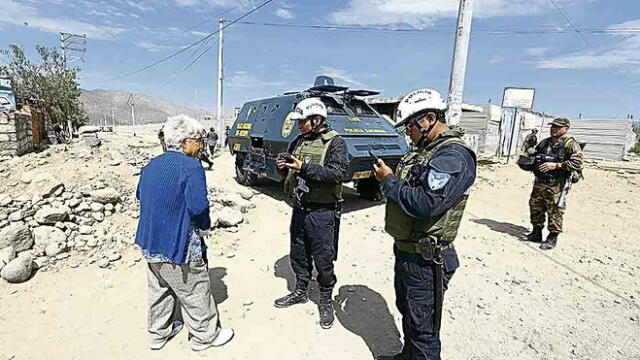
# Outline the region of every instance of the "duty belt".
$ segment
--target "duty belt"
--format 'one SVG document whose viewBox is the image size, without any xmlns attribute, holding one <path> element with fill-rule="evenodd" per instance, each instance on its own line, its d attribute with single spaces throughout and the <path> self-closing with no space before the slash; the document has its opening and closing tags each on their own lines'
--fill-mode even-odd
<svg viewBox="0 0 640 360">
<path fill-rule="evenodd" d="M 396 247 L 401 251 L 414 254 L 423 254 L 423 250 L 427 250 L 426 247 L 431 247 L 431 244 L 424 244 L 419 242 L 413 241 L 406 241 L 396 240 L 395 243 Z M 454 247 L 451 242 L 446 244 L 442 244 L 438 245 L 440 249 L 440 251 Z M 432 251 L 435 249 L 429 249 Z"/>
</svg>

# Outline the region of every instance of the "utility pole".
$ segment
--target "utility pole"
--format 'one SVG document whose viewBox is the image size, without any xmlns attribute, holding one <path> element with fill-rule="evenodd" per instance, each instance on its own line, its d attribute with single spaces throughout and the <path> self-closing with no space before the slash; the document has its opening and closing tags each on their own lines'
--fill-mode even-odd
<svg viewBox="0 0 640 360">
<path fill-rule="evenodd" d="M 467 62 L 470 37 L 474 6 L 475 0 L 460 0 L 458 19 L 456 33 L 453 59 L 452 63 L 448 103 L 448 109 L 447 118 L 450 125 L 459 125 L 462 115 L 462 102 Z"/>
<path fill-rule="evenodd" d="M 81 35 L 72 33 L 60 32 L 60 45 L 62 56 L 63 66 L 67 69 L 67 64 L 78 60 L 85 61 L 86 45 L 86 34 Z M 72 142 L 73 134 L 73 125 L 71 119 L 67 119 L 68 136 L 68 143 Z"/>
<path fill-rule="evenodd" d="M 135 137 L 136 136 L 135 127 L 136 123 L 135 120 L 134 101 L 134 93 L 131 93 L 129 98 L 128 99 L 128 103 L 129 103 L 131 107 L 132 125 L 133 136 Z"/>
<path fill-rule="evenodd" d="M 218 72 L 217 95 L 217 110 L 218 132 L 218 144 L 221 148 L 224 143 L 224 131 L 223 110 L 223 36 L 224 20 L 220 18 L 219 22 L 218 57 Z"/>
<path fill-rule="evenodd" d="M 114 113 L 114 111 L 112 107 L 111 111 L 113 126 L 113 130 L 115 133 L 116 123 Z"/>
</svg>

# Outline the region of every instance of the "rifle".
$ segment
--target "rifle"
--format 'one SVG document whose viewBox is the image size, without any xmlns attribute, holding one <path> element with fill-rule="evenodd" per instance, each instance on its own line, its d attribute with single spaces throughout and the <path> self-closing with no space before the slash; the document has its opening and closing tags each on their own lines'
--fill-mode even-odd
<svg viewBox="0 0 640 360">
<path fill-rule="evenodd" d="M 571 187 L 572 183 L 571 176 L 565 180 L 561 193 L 561 194 L 557 202 L 557 206 L 559 207 L 563 207 L 564 206 L 566 201 L 566 197 Z"/>
</svg>

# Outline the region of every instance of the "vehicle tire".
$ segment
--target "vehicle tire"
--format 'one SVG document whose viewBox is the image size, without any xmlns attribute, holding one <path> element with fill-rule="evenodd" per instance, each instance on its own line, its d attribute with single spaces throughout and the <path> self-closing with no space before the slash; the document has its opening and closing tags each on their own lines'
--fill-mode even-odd
<svg viewBox="0 0 640 360">
<path fill-rule="evenodd" d="M 246 155 L 241 153 L 237 153 L 235 163 L 236 177 L 236 181 L 240 184 L 246 186 L 252 186 L 257 184 L 258 180 L 258 175 L 245 171 L 243 168 L 245 161 Z"/>
<path fill-rule="evenodd" d="M 371 178 L 362 179 L 357 182 L 356 187 L 358 193 L 360 197 L 365 199 L 374 201 L 378 201 L 382 199 L 382 193 L 381 189 L 380 184 L 375 178 L 371 177 Z"/>
</svg>

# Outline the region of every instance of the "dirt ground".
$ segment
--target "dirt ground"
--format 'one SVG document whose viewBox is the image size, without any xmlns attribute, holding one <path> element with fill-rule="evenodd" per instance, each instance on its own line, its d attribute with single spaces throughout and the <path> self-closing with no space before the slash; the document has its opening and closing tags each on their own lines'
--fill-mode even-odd
<svg viewBox="0 0 640 360">
<path fill-rule="evenodd" d="M 384 204 L 358 199 L 352 190 L 347 190 L 346 208 L 341 230 L 339 259 L 336 264 L 337 284 L 335 290 L 337 320 L 332 329 L 322 331 L 317 322 L 317 309 L 314 301 L 287 309 L 275 309 L 272 300 L 286 293 L 294 284 L 288 260 L 288 230 L 290 211 L 277 184 L 255 187 L 261 193 L 252 199 L 257 206 L 247 214 L 247 221 L 234 232 L 217 230 L 209 240 L 211 275 L 223 325 L 235 328 L 236 338 L 227 346 L 198 353 L 191 352 L 184 330 L 160 352 L 149 351 L 146 329 L 146 266 L 138 251 L 132 247 L 117 265 L 106 270 L 94 265 L 40 272 L 24 284 L 9 284 L 0 280 L 0 359 L 184 359 L 205 358 L 228 359 L 368 359 L 397 352 L 401 347 L 401 323 L 394 303 L 392 239 L 383 230 Z M 451 281 L 445 300 L 442 333 L 443 359 L 640 359 L 640 189 L 640 176 L 600 170 L 591 165 L 585 172 L 586 179 L 574 187 L 569 196 L 564 231 L 555 250 L 543 252 L 534 245 L 520 240 L 528 230 L 528 197 L 533 177 L 512 165 L 482 165 L 456 245 L 462 265 Z M 209 184 L 232 191 L 241 188 L 234 182 L 233 158 L 227 152 L 216 159 L 214 170 L 206 172 Z M 85 181 L 88 173 L 103 171 L 103 165 L 93 162 L 71 172 L 53 158 L 47 169 L 56 170 L 67 181 Z M 106 147 L 125 149 L 130 129 L 120 128 L 117 134 L 104 135 Z M 155 141 L 149 126 L 138 130 L 138 140 Z M 119 225 L 135 229 L 135 219 L 123 217 Z M 137 179 L 126 170 L 120 171 L 134 187 Z M 21 177 L 18 170 L 10 179 Z M 317 288 L 311 298 L 317 301 Z"/>
</svg>

